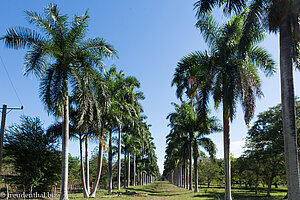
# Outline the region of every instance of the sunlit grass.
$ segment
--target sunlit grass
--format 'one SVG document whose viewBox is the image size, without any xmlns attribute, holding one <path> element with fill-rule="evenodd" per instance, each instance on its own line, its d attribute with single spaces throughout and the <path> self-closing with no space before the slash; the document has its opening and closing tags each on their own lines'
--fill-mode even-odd
<svg viewBox="0 0 300 200">
<path fill-rule="evenodd" d="M 181 199 L 179 200 L 194 199 L 213 200 L 224 199 L 224 188 L 220 187 L 212 187 L 208 188 L 205 186 L 201 186 L 199 189 L 199 193 L 195 193 L 186 189 L 181 188 L 171 184 L 165 181 L 157 181 L 148 185 L 142 186 L 137 186 L 126 189 L 131 192 L 137 192 L 137 194 L 127 195 L 123 194 L 119 195 L 115 194 L 108 194 L 106 190 L 101 190 L 97 192 L 96 198 L 107 199 L 132 199 L 136 200 L 141 199 L 153 199 L 157 200 L 172 199 Z M 234 200 L 277 200 L 282 199 L 286 194 L 286 188 L 272 188 L 271 197 L 266 197 L 266 188 L 260 187 L 257 196 L 254 189 L 248 189 L 236 187 L 232 187 L 232 195 Z M 82 192 L 77 194 L 70 194 L 69 197 L 71 199 L 84 199 Z M 122 188 L 120 192 L 126 192 Z"/>
</svg>

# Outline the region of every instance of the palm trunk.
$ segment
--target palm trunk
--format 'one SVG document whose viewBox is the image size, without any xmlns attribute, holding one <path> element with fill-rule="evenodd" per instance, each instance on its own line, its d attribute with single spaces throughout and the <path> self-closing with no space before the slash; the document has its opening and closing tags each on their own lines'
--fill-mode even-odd
<svg viewBox="0 0 300 200">
<path fill-rule="evenodd" d="M 109 161 L 108 159 L 109 171 L 109 177 L 108 192 L 111 193 L 112 191 L 112 132 L 110 129 L 109 134 L 109 159 L 108 157 Z"/>
<path fill-rule="evenodd" d="M 223 135 L 224 149 L 224 162 L 225 180 L 225 200 L 232 200 L 231 193 L 231 186 L 230 161 L 230 148 L 229 129 L 229 120 L 227 117 L 226 109 L 223 101 L 223 127 L 224 131 Z"/>
<path fill-rule="evenodd" d="M 134 154 L 133 161 L 133 186 L 136 186 L 136 154 Z"/>
<path fill-rule="evenodd" d="M 92 190 L 90 197 L 94 198 L 95 197 L 98 186 L 100 180 L 102 168 L 103 152 L 103 141 L 104 143 L 103 134 L 104 128 L 105 127 L 101 126 L 100 138 L 99 145 L 99 151 L 98 160 L 97 173 L 96 177 Z"/>
<path fill-rule="evenodd" d="M 179 168 L 180 172 L 180 184 L 179 182 L 181 188 L 183 184 L 182 181 L 182 166 L 181 164 Z"/>
<path fill-rule="evenodd" d="M 189 189 L 189 174 L 188 161 L 186 161 L 186 189 Z"/>
<path fill-rule="evenodd" d="M 89 162 L 88 147 L 88 136 L 86 132 L 85 138 L 86 136 L 85 141 L 85 145 L 86 143 L 85 149 L 86 161 L 85 165 L 86 163 L 86 187 L 88 194 L 90 194 L 90 190 L 89 175 Z"/>
<path fill-rule="evenodd" d="M 63 114 L 62 138 L 62 176 L 61 191 L 60 200 L 67 200 L 68 198 L 68 160 L 69 140 L 69 108 L 68 93 L 65 98 L 64 106 L 63 111 L 64 111 Z"/>
<path fill-rule="evenodd" d="M 126 161 L 127 157 L 126 150 L 124 150 L 124 181 L 123 188 L 126 189 L 127 174 Z"/>
<path fill-rule="evenodd" d="M 143 185 L 142 178 L 142 170 L 140 170 L 139 175 L 140 179 L 139 182 L 140 180 L 140 185 Z"/>
<path fill-rule="evenodd" d="M 295 109 L 295 101 L 293 81 L 293 74 L 292 51 L 292 40 L 291 25 L 287 16 L 286 19 L 281 22 L 280 29 L 280 65 L 281 87 L 282 114 L 282 116 L 284 137 L 285 157 L 286 170 L 287 178 L 288 196 L 289 200 L 296 200 L 300 199 L 299 167 L 298 153 L 297 148 L 297 134 L 296 130 Z"/>
<path fill-rule="evenodd" d="M 192 133 L 190 133 L 190 150 L 189 154 L 190 152 L 189 157 L 190 157 L 189 159 L 190 163 L 189 168 L 189 190 L 190 190 L 194 189 L 192 187 L 192 150 L 193 152 L 192 147 Z"/>
<path fill-rule="evenodd" d="M 186 184 L 185 179 L 186 181 L 186 173 L 185 175 L 186 169 L 185 170 L 186 166 L 186 162 L 184 158 L 183 165 L 183 170 L 182 168 L 183 178 L 182 176 L 183 180 L 182 179 L 183 183 L 182 181 L 182 187 L 185 188 Z"/>
<path fill-rule="evenodd" d="M 128 172 L 127 175 L 128 173 L 127 178 L 127 187 L 130 187 L 130 152 L 128 152 L 128 167 L 127 168 Z"/>
<path fill-rule="evenodd" d="M 85 198 L 87 198 L 89 196 L 86 186 L 85 172 L 84 168 L 83 155 L 82 140 L 80 137 L 80 160 L 81 166 L 80 164 L 81 170 L 81 179 L 83 187 L 83 193 Z"/>
<path fill-rule="evenodd" d="M 195 183 L 194 188 L 195 186 L 194 192 L 196 192 L 194 193 L 199 192 L 198 187 L 198 168 L 197 163 L 198 165 L 197 159 L 197 155 L 195 151 L 194 156 L 194 185 Z"/>
<path fill-rule="evenodd" d="M 117 190 L 120 190 L 121 186 L 121 128 L 119 128 L 118 143 L 118 183 Z"/>
</svg>

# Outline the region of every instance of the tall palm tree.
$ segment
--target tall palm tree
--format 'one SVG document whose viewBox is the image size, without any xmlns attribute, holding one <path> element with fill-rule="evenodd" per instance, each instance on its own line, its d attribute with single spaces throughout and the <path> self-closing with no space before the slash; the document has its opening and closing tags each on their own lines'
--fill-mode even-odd
<svg viewBox="0 0 300 200">
<path fill-rule="evenodd" d="M 29 22 L 35 25 L 42 30 L 43 34 L 25 27 L 9 28 L 6 34 L 0 38 L 4 42 L 7 47 L 16 49 L 23 48 L 30 48 L 25 57 L 25 75 L 32 73 L 41 79 L 40 91 L 40 95 L 47 111 L 57 116 L 62 117 L 63 124 L 62 151 L 62 182 L 60 199 L 68 199 L 68 168 L 69 112 L 69 84 L 76 75 L 76 71 L 82 67 L 80 60 L 81 55 L 85 54 L 89 55 L 90 61 L 96 64 L 102 64 L 102 57 L 108 57 L 117 54 L 113 47 L 100 38 L 84 40 L 88 25 L 88 17 L 87 12 L 81 16 L 75 16 L 71 24 L 67 22 L 68 16 L 61 14 L 55 4 L 49 4 L 44 10 L 44 16 L 32 11 L 25 11 Z"/>
<path fill-rule="evenodd" d="M 96 77 L 94 79 L 93 86 L 97 101 L 98 101 L 98 107 L 100 114 L 98 124 L 99 122 L 99 126 L 95 129 L 100 131 L 99 132 L 98 136 L 97 134 L 96 136 L 99 141 L 99 145 L 97 169 L 96 177 L 94 182 L 90 196 L 90 197 L 94 198 L 99 184 L 102 169 L 103 153 L 104 148 L 106 145 L 104 136 L 105 130 L 108 126 L 106 125 L 108 125 L 107 121 L 109 121 L 109 117 L 110 117 L 109 113 L 112 103 L 111 101 L 112 97 L 109 90 L 109 86 L 111 81 L 113 81 L 112 78 L 115 74 L 115 71 L 111 69 L 107 73 L 105 68 L 103 66 L 103 74 L 99 73 L 94 74 Z"/>
<path fill-rule="evenodd" d="M 118 128 L 119 135 L 118 136 L 118 190 L 120 190 L 121 184 L 121 137 L 122 129 L 125 123 L 130 124 L 134 124 L 135 118 L 137 118 L 141 110 L 141 106 L 140 105 L 137 101 L 144 98 L 142 94 L 143 93 L 137 92 L 136 94 L 135 90 L 137 87 L 138 89 L 140 85 L 136 78 L 130 76 L 125 78 L 123 73 L 121 71 L 118 75 L 117 85 L 116 83 L 115 88 L 114 97 L 116 97 L 119 102 L 118 110 L 117 112 L 119 116 L 118 119 L 119 119 Z M 130 153 L 129 155 L 129 161 L 130 159 Z"/>
<path fill-rule="evenodd" d="M 203 35 L 210 48 L 210 51 L 198 52 L 193 53 L 183 59 L 179 62 L 174 75 L 173 84 L 177 84 L 177 95 L 181 96 L 186 88 L 189 96 L 194 93 L 198 102 L 206 103 L 209 101 L 198 101 L 203 98 L 208 99 L 212 95 L 217 108 L 222 102 L 223 106 L 224 159 L 225 181 L 225 200 L 231 200 L 230 150 L 229 129 L 229 123 L 233 120 L 235 113 L 238 101 L 240 101 L 245 113 L 244 118 L 247 125 L 254 114 L 255 102 L 256 96 L 260 97 L 262 93 L 260 89 L 261 85 L 257 67 L 261 69 L 268 75 L 274 73 L 274 62 L 271 57 L 263 48 L 256 46 L 256 43 L 263 39 L 262 32 L 256 31 L 251 39 L 251 45 L 248 49 L 247 56 L 240 54 L 239 47 L 241 37 L 246 13 L 242 13 L 233 17 L 229 22 L 220 27 L 210 14 L 202 15 L 196 25 Z M 189 82 L 193 83 L 189 87 Z"/>
<path fill-rule="evenodd" d="M 82 130 L 84 134 L 85 144 L 85 155 L 86 173 L 85 178 L 87 179 L 83 182 L 84 190 L 84 196 L 89 198 L 90 194 L 89 167 L 88 144 L 88 138 L 90 137 L 90 133 L 93 132 L 91 128 L 97 129 L 99 122 L 100 118 L 99 105 L 96 96 L 94 86 L 95 79 L 99 77 L 97 71 L 86 70 L 80 72 L 74 79 L 75 84 L 74 89 L 73 95 L 70 97 L 72 101 L 71 105 L 74 105 L 72 110 L 76 110 L 77 118 L 77 128 Z M 82 158 L 82 138 L 80 138 L 80 148 L 81 160 Z M 82 171 L 82 174 L 84 174 L 84 169 L 85 168 L 81 167 Z M 89 62 L 83 62 L 83 64 L 87 64 Z M 85 61 L 88 59 L 86 57 Z"/>
<path fill-rule="evenodd" d="M 267 31 L 275 33 L 279 32 L 280 36 L 280 62 L 281 92 L 282 110 L 284 134 L 285 146 L 285 157 L 288 191 L 288 197 L 293 200 L 300 199 L 299 164 L 297 146 L 297 138 L 296 129 L 294 92 L 293 77 L 293 62 L 298 69 L 300 66 L 300 25 L 299 20 L 300 14 L 300 4 L 298 0 L 289 0 L 285 1 L 281 0 L 277 1 L 269 0 L 249 0 L 251 1 L 243 0 L 234 1 L 228 0 L 221 1 L 217 0 L 213 0 L 209 1 L 197 1 L 195 4 L 195 9 L 197 9 L 197 17 L 201 17 L 202 14 L 209 12 L 216 6 L 223 6 L 224 12 L 227 14 L 234 12 L 238 12 L 245 8 L 247 3 L 249 6 L 249 11 L 243 33 L 242 43 L 240 49 L 245 52 L 251 44 L 252 33 L 262 24 Z"/>
</svg>

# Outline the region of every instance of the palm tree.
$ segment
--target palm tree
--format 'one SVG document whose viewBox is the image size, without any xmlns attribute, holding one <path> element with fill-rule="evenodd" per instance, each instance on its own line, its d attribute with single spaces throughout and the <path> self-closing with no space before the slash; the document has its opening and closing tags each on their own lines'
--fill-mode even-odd
<svg viewBox="0 0 300 200">
<path fill-rule="evenodd" d="M 102 168 L 103 154 L 103 150 L 106 145 L 104 137 L 105 129 L 108 125 L 107 121 L 109 121 L 109 117 L 110 117 L 109 113 L 111 106 L 111 97 L 112 99 L 109 89 L 109 85 L 112 80 L 113 75 L 114 77 L 115 71 L 111 69 L 107 73 L 104 67 L 103 70 L 104 74 L 98 73 L 96 74 L 94 85 L 93 87 L 95 91 L 96 98 L 98 102 L 98 108 L 100 111 L 100 116 L 99 120 L 100 128 L 100 135 L 96 136 L 99 141 L 98 161 L 97 168 L 96 178 L 94 182 L 90 197 L 94 198 L 95 197 L 98 186 L 100 180 Z"/>
<path fill-rule="evenodd" d="M 68 17 L 60 13 L 55 4 L 49 4 L 44 11 L 44 16 L 32 11 L 26 11 L 29 23 L 34 24 L 45 34 L 43 35 L 34 30 L 23 27 L 12 28 L 8 29 L 6 35 L 0 38 L 4 42 L 7 47 L 16 49 L 23 48 L 30 48 L 25 57 L 25 75 L 32 73 L 41 79 L 40 94 L 42 100 L 45 105 L 46 110 L 54 115 L 62 117 L 63 124 L 62 151 L 62 182 L 60 199 L 68 199 L 68 156 L 69 124 L 69 84 L 76 75 L 76 71 L 82 68 L 80 58 L 83 54 L 88 55 L 90 61 L 96 65 L 102 63 L 102 57 L 110 57 L 116 53 L 113 47 L 100 38 L 84 40 L 83 39 L 87 30 L 88 22 L 88 17 L 87 12 L 81 16 L 75 16 L 71 24 L 67 22 Z"/>
<path fill-rule="evenodd" d="M 190 105 L 184 102 L 183 101 L 181 106 L 174 104 L 176 111 L 173 113 L 169 114 L 168 118 L 170 119 L 170 125 L 172 128 L 170 133 L 167 137 L 168 146 L 166 152 L 168 156 L 170 154 L 169 149 L 172 153 L 173 157 L 176 156 L 183 161 L 185 160 L 185 154 L 181 154 L 185 151 L 186 145 L 189 149 L 190 163 L 190 174 L 192 171 L 191 166 L 192 156 L 194 157 L 194 175 L 195 187 L 194 192 L 198 192 L 198 180 L 197 176 L 198 174 L 197 159 L 199 155 L 199 151 L 198 146 L 201 146 L 209 152 L 212 157 L 215 153 L 215 147 L 214 143 L 210 139 L 204 136 L 216 131 L 220 131 L 220 129 L 215 118 L 210 118 L 207 116 L 204 117 L 199 114 L 203 113 L 197 113 L 195 109 Z M 180 185 L 181 187 L 182 173 L 180 168 Z M 174 147 L 179 150 L 174 155 Z M 197 108 L 200 104 L 197 104 Z M 190 184 L 190 190 L 191 188 L 191 182 Z M 197 110 L 202 110 L 201 108 Z M 203 120 L 205 117 L 205 121 Z"/>
<path fill-rule="evenodd" d="M 71 105 L 73 105 L 76 114 L 77 122 L 77 128 L 82 130 L 82 133 L 85 133 L 83 138 L 80 137 L 80 146 L 81 164 L 83 163 L 82 156 L 83 158 L 82 151 L 82 140 L 85 139 L 85 159 L 86 169 L 85 182 L 83 179 L 84 193 L 84 197 L 89 197 L 90 193 L 89 168 L 88 145 L 88 139 L 90 136 L 89 132 L 91 132 L 92 128 L 97 129 L 99 123 L 100 117 L 99 106 L 98 102 L 96 98 L 94 86 L 95 86 L 95 79 L 99 77 L 97 71 L 87 71 L 83 71 L 78 74 L 74 79 L 75 85 L 73 95 L 70 97 L 71 101 Z M 82 174 L 84 174 L 84 169 L 81 165 Z M 88 62 L 84 62 L 85 65 Z M 84 59 L 87 60 L 88 58 Z"/>
<path fill-rule="evenodd" d="M 217 24 L 210 14 L 202 15 L 196 25 L 203 35 L 210 48 L 210 51 L 198 52 L 193 53 L 183 59 L 179 62 L 174 75 L 173 84 L 177 84 L 177 95 L 182 96 L 184 90 L 188 88 L 188 95 L 194 94 L 197 102 L 208 103 L 208 101 L 203 101 L 200 99 L 209 99 L 209 96 L 212 95 L 215 103 L 215 107 L 219 107 L 220 103 L 223 103 L 223 119 L 225 175 L 225 200 L 231 200 L 231 189 L 229 131 L 229 123 L 233 120 L 237 104 L 240 100 L 245 113 L 244 118 L 247 125 L 253 116 L 256 96 L 260 97 L 262 93 L 260 89 L 260 80 L 257 70 L 258 67 L 264 71 L 268 75 L 272 74 L 274 70 L 274 62 L 271 57 L 263 48 L 256 46 L 256 43 L 260 41 L 263 37 L 262 32 L 256 32 L 252 38 L 251 45 L 248 49 L 247 56 L 241 55 L 238 49 L 241 37 L 246 13 L 243 13 L 234 17 L 228 22 L 221 27 Z M 191 86 L 189 86 L 189 82 L 192 82 Z"/>
<path fill-rule="evenodd" d="M 172 104 L 175 106 L 175 112 L 169 114 L 167 117 L 170 121 L 170 126 L 172 127 L 173 126 L 174 131 L 183 133 L 182 132 L 187 134 L 187 137 L 184 137 L 187 139 L 189 151 L 188 153 L 189 157 L 189 164 L 190 162 L 189 169 L 189 173 L 190 171 L 189 178 L 189 190 L 192 190 L 192 162 L 193 153 L 192 152 L 192 142 L 194 138 L 194 130 L 193 132 L 194 125 L 191 120 L 196 117 L 196 115 L 193 111 L 192 107 L 187 104 L 183 101 L 181 106 L 180 106 L 176 104 Z M 181 137 L 183 137 L 182 134 Z"/>
<path fill-rule="evenodd" d="M 84 197 L 88 197 L 89 195 L 87 191 L 85 173 L 84 167 L 83 150 L 82 144 L 84 140 L 85 136 L 85 135 L 81 128 L 78 128 L 78 117 L 79 115 L 77 111 L 71 107 L 70 108 L 70 139 L 75 138 L 79 140 L 80 152 L 80 164 L 81 178 L 83 189 L 83 193 Z M 62 124 L 61 122 L 57 122 L 53 124 L 47 129 L 47 134 L 52 135 L 59 139 L 60 138 L 62 137 Z M 72 105 L 73 104 L 72 100 L 72 96 L 71 99 L 70 97 L 72 103 L 70 104 Z"/>
<path fill-rule="evenodd" d="M 251 38 L 258 26 L 262 24 L 267 31 L 275 33 L 279 32 L 280 36 L 280 61 L 281 93 L 282 109 L 285 149 L 285 157 L 288 192 L 288 197 L 293 200 L 300 199 L 299 164 L 297 146 L 297 139 L 295 113 L 295 107 L 293 77 L 293 62 L 299 69 L 300 63 L 299 53 L 300 51 L 300 22 L 299 24 L 300 10 L 299 1 L 297 0 L 280 1 L 266 0 L 262 1 L 258 0 L 252 0 L 248 3 L 249 7 L 249 11 L 243 33 L 242 43 L 240 48 L 244 53 L 252 43 Z M 197 1 L 195 4 L 195 9 L 197 9 L 197 17 L 199 18 L 204 13 L 210 12 L 215 6 L 223 6 L 224 12 L 227 14 L 234 12 L 238 12 L 245 8 L 247 1 L 245 0 L 234 1 L 228 0 L 223 1 L 215 0 L 210 1 Z"/>
<path fill-rule="evenodd" d="M 133 124 L 134 124 L 134 118 L 137 118 L 141 110 L 141 106 L 140 105 L 137 101 L 144 98 L 142 94 L 138 92 L 137 94 L 134 89 L 139 88 L 140 85 L 136 78 L 132 77 L 128 77 L 124 78 L 124 75 L 121 71 L 118 75 L 117 85 L 116 83 L 115 88 L 114 97 L 120 102 L 118 108 L 117 106 L 118 110 L 117 112 L 119 116 L 118 127 L 119 136 L 118 134 L 118 190 L 120 190 L 121 184 L 121 137 L 122 129 L 125 123 L 128 125 Z M 130 161 L 130 154 L 128 154 L 128 158 Z M 129 167 L 128 170 L 130 170 Z"/>
</svg>

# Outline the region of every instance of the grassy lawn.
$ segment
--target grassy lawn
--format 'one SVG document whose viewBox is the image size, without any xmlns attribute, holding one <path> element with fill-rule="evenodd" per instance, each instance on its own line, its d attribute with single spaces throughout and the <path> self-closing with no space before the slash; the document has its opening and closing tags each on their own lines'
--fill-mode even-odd
<svg viewBox="0 0 300 200">
<path fill-rule="evenodd" d="M 136 192 L 137 194 L 126 195 L 122 194 L 121 195 L 113 194 L 109 194 L 105 191 L 101 190 L 97 193 L 96 198 L 105 199 L 132 199 L 136 200 L 141 199 L 157 200 L 172 199 L 179 199 L 183 200 L 190 199 L 202 199 L 213 200 L 224 199 L 223 192 L 224 194 L 224 188 L 218 187 L 206 188 L 208 187 L 202 187 L 199 189 L 199 193 L 194 193 L 190 191 L 173 185 L 166 181 L 157 181 L 145 186 L 141 186 L 131 187 L 126 190 L 132 192 Z M 254 190 L 233 187 L 232 192 L 233 199 L 246 200 L 276 200 L 283 199 L 286 193 L 286 189 L 282 188 L 277 189 L 273 188 L 272 189 L 271 197 L 266 197 L 266 189 L 260 188 L 259 192 L 256 196 Z M 69 197 L 71 199 L 84 199 L 82 193 L 78 194 L 70 194 Z M 125 192 L 125 190 L 121 190 L 121 192 Z"/>
</svg>

